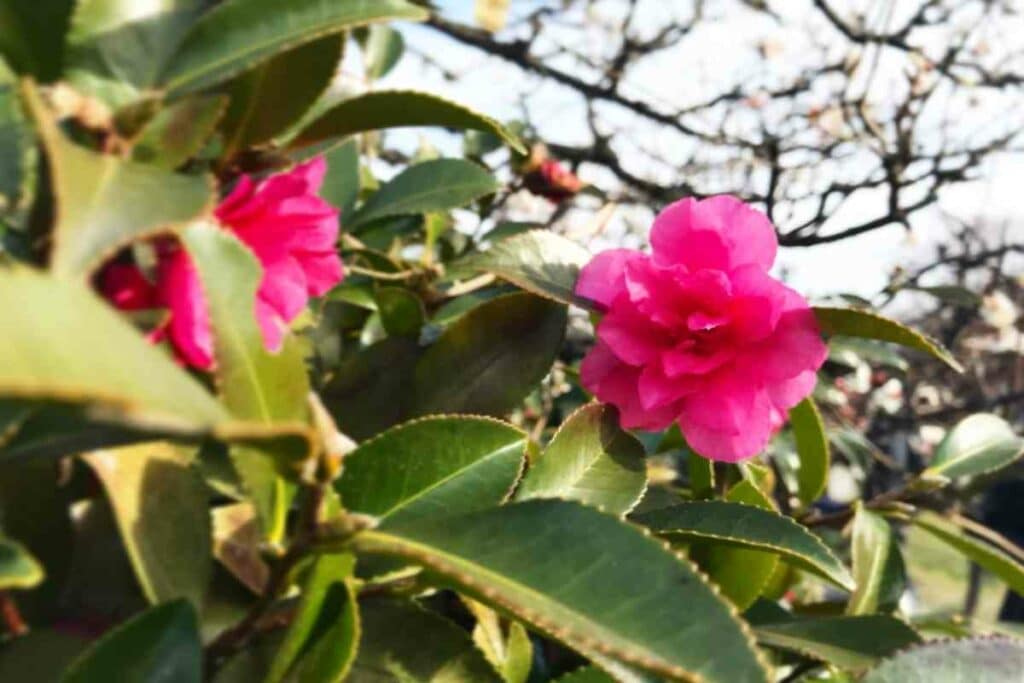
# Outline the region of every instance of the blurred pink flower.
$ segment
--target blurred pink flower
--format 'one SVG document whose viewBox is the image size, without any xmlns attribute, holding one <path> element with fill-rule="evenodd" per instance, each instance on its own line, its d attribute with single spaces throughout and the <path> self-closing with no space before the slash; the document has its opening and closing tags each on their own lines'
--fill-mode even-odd
<svg viewBox="0 0 1024 683">
<path fill-rule="evenodd" d="M 582 362 L 582 383 L 602 401 L 616 405 L 624 428 L 662 430 L 676 421 L 693 450 L 714 460 L 735 462 L 758 454 L 785 420 L 786 412 L 811 392 L 827 352 L 813 314 L 804 297 L 767 274 L 776 256 L 777 238 L 768 217 L 732 196 L 718 196 L 699 201 L 686 198 L 667 207 L 655 220 L 651 233 L 652 255 L 621 248 L 600 253 L 583 269 L 576 287 L 577 294 L 594 302 L 605 313 L 597 328 L 597 343 Z"/>
<path fill-rule="evenodd" d="M 323 158 L 317 158 L 286 173 L 277 174 L 257 183 L 245 175 L 215 211 L 216 218 L 251 250 L 263 267 L 263 273 L 253 309 L 267 350 L 279 351 L 289 324 L 307 304 L 309 297 L 323 294 L 343 279 L 343 268 L 335 248 L 339 227 L 337 210 L 317 196 L 327 169 Z M 148 281 L 134 264 L 112 263 L 101 273 L 100 288 L 103 294 L 118 307 L 127 310 L 161 307 L 169 308 L 169 319 L 150 336 L 155 339 L 168 337 L 179 355 L 188 365 L 207 370 L 213 365 L 213 340 L 209 318 L 198 273 L 186 251 L 174 238 L 161 238 L 156 242 L 157 262 L 154 284 Z"/>
<path fill-rule="evenodd" d="M 577 194 L 583 187 L 582 181 L 570 170 L 554 159 L 546 159 L 524 176 L 524 185 L 533 194 L 544 197 L 554 203 L 559 203 Z"/>
</svg>

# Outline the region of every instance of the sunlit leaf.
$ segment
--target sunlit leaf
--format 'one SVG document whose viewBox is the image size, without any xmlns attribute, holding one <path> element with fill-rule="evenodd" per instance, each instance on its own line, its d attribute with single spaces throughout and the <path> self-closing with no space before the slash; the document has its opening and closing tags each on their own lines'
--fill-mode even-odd
<svg viewBox="0 0 1024 683">
<path fill-rule="evenodd" d="M 997 470 L 1010 464 L 1024 455 L 1024 438 L 1018 436 L 1007 422 L 996 415 L 985 413 L 978 413 L 965 418 L 950 430 L 937 448 L 926 475 L 938 475 L 950 478 L 979 475 Z"/>
<path fill-rule="evenodd" d="M 797 472 L 798 496 L 805 505 L 809 505 L 819 498 L 824 492 L 827 484 L 830 464 L 830 453 L 828 440 L 820 413 L 811 398 L 806 398 L 790 410 L 789 416 L 799 459 L 799 468 Z"/>
</svg>

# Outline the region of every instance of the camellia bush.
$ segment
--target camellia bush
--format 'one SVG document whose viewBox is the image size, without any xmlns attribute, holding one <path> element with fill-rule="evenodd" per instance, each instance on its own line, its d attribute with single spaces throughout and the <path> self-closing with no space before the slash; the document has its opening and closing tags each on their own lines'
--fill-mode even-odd
<svg viewBox="0 0 1024 683">
<path fill-rule="evenodd" d="M 0 681 L 447 681 L 868 681 L 1017 681 L 1024 663 L 1022 642 L 958 618 L 917 620 L 905 610 L 904 530 L 920 530 L 992 573 L 1013 590 L 1024 591 L 1024 550 L 961 513 L 963 503 L 1024 452 L 1024 441 L 995 414 L 972 415 L 950 431 L 929 462 L 873 496 L 839 504 L 826 495 L 836 429 L 828 393 L 851 355 L 896 357 L 895 345 L 956 369 L 957 360 L 927 337 L 861 307 L 816 307 L 770 274 L 777 250 L 776 231 L 762 212 L 731 197 L 684 198 L 659 209 L 645 250 L 592 251 L 547 228 L 496 220 L 508 188 L 521 188 L 559 204 L 589 189 L 524 129 L 430 94 L 375 86 L 402 55 L 402 35 L 389 23 L 426 21 L 430 10 L 405 0 L 0 0 L 0 321 Z M 464 159 L 429 149 L 383 152 L 379 130 L 437 126 L 464 135 Z M 368 87 L 339 86 L 338 67 L 350 58 L 365 67 Z"/>
</svg>

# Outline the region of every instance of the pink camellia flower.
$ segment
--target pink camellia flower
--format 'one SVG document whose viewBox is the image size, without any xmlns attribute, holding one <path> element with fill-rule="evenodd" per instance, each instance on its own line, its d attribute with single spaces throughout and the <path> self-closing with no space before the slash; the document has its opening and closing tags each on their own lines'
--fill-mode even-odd
<svg viewBox="0 0 1024 683">
<path fill-rule="evenodd" d="M 215 214 L 220 223 L 250 248 L 263 267 L 263 274 L 254 304 L 254 310 L 266 347 L 273 352 L 279 350 L 289 324 L 306 305 L 309 297 L 323 295 L 343 278 L 343 267 L 335 249 L 339 229 L 338 211 L 318 196 L 327 165 L 320 157 L 284 173 L 277 174 L 257 183 L 245 175 L 216 209 Z M 169 338 L 179 356 L 188 364 L 201 369 L 209 369 L 213 362 L 213 337 L 198 272 L 184 248 L 174 238 L 164 237 L 156 241 L 157 263 L 154 283 L 150 283 L 134 264 L 112 263 L 100 275 L 100 290 L 115 306 L 127 310 L 162 307 L 169 309 L 169 319 L 150 336 L 154 339 Z"/>
<path fill-rule="evenodd" d="M 592 301 L 605 313 L 597 328 L 597 343 L 582 362 L 582 383 L 602 401 L 616 405 L 625 428 L 661 430 L 677 421 L 691 448 L 708 458 L 733 462 L 756 455 L 785 420 L 786 412 L 811 392 L 827 352 L 813 314 L 804 298 L 768 274 L 777 252 L 776 235 L 768 217 L 732 196 L 717 196 L 700 201 L 685 199 L 668 206 L 655 220 L 651 233 L 652 255 L 621 248 L 600 253 L 582 270 L 575 293 Z"/>
<path fill-rule="evenodd" d="M 544 197 L 556 204 L 570 198 L 578 193 L 583 187 L 582 181 L 571 171 L 554 159 L 546 159 L 524 176 L 524 185 L 533 194 Z"/>
</svg>

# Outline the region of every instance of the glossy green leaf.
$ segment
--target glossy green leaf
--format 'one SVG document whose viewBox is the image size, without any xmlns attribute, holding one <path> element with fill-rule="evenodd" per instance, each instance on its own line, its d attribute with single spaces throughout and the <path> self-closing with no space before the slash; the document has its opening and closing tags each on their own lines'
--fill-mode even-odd
<svg viewBox="0 0 1024 683">
<path fill-rule="evenodd" d="M 717 501 L 703 501 L 684 504 L 652 511 L 635 517 L 637 522 L 666 537 L 695 540 L 707 540 L 777 553 L 786 560 L 822 577 L 841 588 L 852 590 L 854 585 L 849 572 L 822 541 L 809 531 L 789 518 L 770 511 L 748 505 Z"/>
<path fill-rule="evenodd" d="M 1003 468 L 1024 456 L 1024 438 L 1018 436 L 1007 422 L 996 415 L 985 413 L 978 413 L 963 419 L 949 431 L 938 447 L 925 475 L 936 475 L 953 478 L 983 474 Z"/>
<path fill-rule="evenodd" d="M 462 266 L 489 272 L 535 294 L 565 303 L 589 307 L 591 302 L 576 296 L 574 292 L 580 270 L 590 259 L 590 254 L 581 246 L 549 230 L 533 230 L 503 240 L 493 245 L 485 252 L 470 257 Z"/>
<path fill-rule="evenodd" d="M 822 332 L 828 335 L 838 335 L 867 338 L 894 343 L 927 353 L 939 359 L 958 372 L 962 371 L 962 367 L 954 357 L 938 342 L 902 324 L 874 313 L 858 309 L 848 308 L 814 307 L 814 312 Z"/>
<path fill-rule="evenodd" d="M 883 662 L 866 674 L 860 683 L 981 683 L 1019 683 L 1024 665 L 1024 641 L 1002 637 L 976 637 L 956 640 L 938 640 L 908 649 Z"/>
<path fill-rule="evenodd" d="M 377 24 L 369 27 L 358 36 L 363 50 L 363 60 L 366 77 L 372 81 L 381 78 L 391 71 L 400 59 L 404 51 L 404 39 L 400 32 L 386 25 Z"/>
<path fill-rule="evenodd" d="M 465 512 L 500 504 L 510 493 L 523 466 L 527 437 L 520 429 L 493 419 L 467 416 L 463 417 L 430 417 L 403 424 L 362 444 L 345 458 L 343 475 L 335 484 L 346 508 L 383 518 L 385 526 L 406 520 Z"/>
<path fill-rule="evenodd" d="M 202 653 L 195 611 L 186 601 L 175 601 L 152 608 L 136 616 L 105 635 L 86 650 L 65 672 L 62 683 L 94 683 L 98 681 L 117 681 L 121 683 L 152 683 L 156 681 L 173 681 L 177 683 L 200 683 L 202 679 Z"/>
<path fill-rule="evenodd" d="M 1001 539 L 1005 551 L 996 546 L 969 535 L 965 529 L 954 521 L 928 511 L 921 511 L 912 518 L 912 523 L 936 537 L 1000 579 L 1016 592 L 1024 594 L 1024 551 L 991 531 L 993 536 Z"/>
<path fill-rule="evenodd" d="M 348 228 L 354 228 L 384 217 L 440 211 L 457 208 L 483 196 L 494 193 L 501 186 L 489 172 L 478 165 L 461 159 L 437 159 L 410 166 L 385 184 L 365 202 L 348 223 Z"/>
<path fill-rule="evenodd" d="M 415 339 L 419 337 L 420 331 L 425 321 L 425 310 L 422 302 L 416 294 L 409 290 L 401 287 L 381 287 L 376 291 L 375 298 L 382 325 L 390 336 L 403 336 Z"/>
<path fill-rule="evenodd" d="M 224 403 L 233 414 L 248 421 L 280 428 L 295 437 L 273 445 L 233 447 L 231 457 L 256 508 L 264 531 L 272 541 L 283 537 L 286 511 L 295 492 L 295 484 L 280 473 L 279 467 L 288 461 L 305 457 L 310 447 L 306 403 L 309 387 L 301 346 L 294 337 L 287 336 L 282 349 L 276 355 L 266 350 L 256 318 L 254 304 L 262 270 L 255 256 L 235 237 L 213 223 L 195 223 L 183 233 L 183 240 L 196 266 L 205 293 L 213 331 L 216 372 Z"/>
<path fill-rule="evenodd" d="M 60 76 L 65 50 L 65 35 L 73 5 L 72 0 L 50 0 L 35 2 L 20 0 L 0 0 L 0 54 L 16 73 L 34 76 L 38 81 L 47 82 L 55 80 Z"/>
<path fill-rule="evenodd" d="M 291 147 L 303 147 L 372 130 L 418 126 L 440 126 L 449 128 L 477 130 L 493 133 L 498 136 L 514 149 L 522 153 L 527 152 L 516 136 L 496 120 L 463 106 L 428 93 L 412 91 L 377 91 L 344 100 L 324 113 L 301 131 L 291 143 Z"/>
<path fill-rule="evenodd" d="M 857 586 L 848 603 L 846 613 L 853 615 L 871 614 L 894 606 L 899 599 L 905 587 L 905 570 L 898 543 L 888 522 L 881 516 L 858 504 L 854 518 L 851 547 L 854 580 Z"/>
<path fill-rule="evenodd" d="M 92 406 L 95 417 L 121 421 L 141 431 L 204 433 L 230 418 L 225 410 L 201 385 L 145 340 L 117 314 L 78 282 L 63 281 L 26 269 L 0 271 L 0 311 L 5 322 L 4 344 L 0 345 L 0 395 L 27 399 L 50 400 Z M 68 330 L 74 330 L 75 344 L 68 344 Z"/>
<path fill-rule="evenodd" d="M 198 153 L 208 141 L 227 105 L 227 99 L 220 95 L 196 95 L 182 99 L 163 108 L 140 131 L 132 150 L 133 160 L 167 169 L 178 168 Z"/>
<path fill-rule="evenodd" d="M 500 680 L 471 641 L 469 635 L 455 624 L 438 615 L 420 608 L 416 603 L 390 598 L 363 600 L 360 605 L 363 636 L 350 678 L 353 683 L 371 683 L 390 681 L 405 683 L 429 683 L 442 681 L 484 683 L 499 683 Z"/>
<path fill-rule="evenodd" d="M 831 458 L 828 440 L 820 413 L 812 399 L 808 397 L 791 409 L 789 415 L 799 461 L 799 467 L 797 473 L 798 497 L 805 505 L 809 505 L 819 498 L 824 492 L 827 484 Z"/>
<path fill-rule="evenodd" d="M 755 630 L 758 641 L 762 644 L 796 652 L 843 668 L 857 670 L 865 669 L 880 659 L 907 647 L 921 642 L 920 636 L 905 623 L 892 617 L 877 615 L 862 616 L 847 616 L 810 619 L 797 619 L 780 623 L 759 626 Z"/>
<path fill-rule="evenodd" d="M 646 489 L 646 465 L 643 446 L 635 437 L 619 428 L 616 410 L 600 404 L 589 404 L 579 409 L 565 420 L 541 457 L 533 461 L 516 494 L 516 499 L 557 498 L 575 500 L 598 507 L 612 514 L 624 515 L 636 505 Z"/>
<path fill-rule="evenodd" d="M 185 598 L 200 612 L 212 573 L 210 518 L 207 511 L 208 495 L 204 482 L 191 465 L 191 457 L 179 447 L 162 441 L 115 449 L 97 450 L 83 457 L 102 483 L 115 517 L 121 537 L 140 585 L 148 600 L 154 604 Z"/>
<path fill-rule="evenodd" d="M 462 596 L 462 601 L 476 620 L 472 633 L 472 640 L 505 683 L 525 683 L 529 677 L 533 661 L 533 646 L 528 634 L 522 624 L 513 620 L 508 623 L 507 636 L 502 626 L 502 621 L 496 611 L 472 599 Z"/>
<path fill-rule="evenodd" d="M 366 531 L 352 540 L 358 550 L 397 556 L 419 564 L 475 596 L 553 636 L 587 656 L 613 658 L 675 680 L 701 679 L 710 683 L 767 680 L 767 674 L 744 627 L 689 563 L 673 554 L 666 546 L 630 525 L 587 506 L 567 501 L 533 500 L 437 520 L 413 520 L 386 530 Z"/>
<path fill-rule="evenodd" d="M 225 154 L 230 155 L 255 145 L 269 141 L 292 126 L 309 110 L 331 82 L 343 52 L 343 37 L 332 35 L 275 56 L 264 64 L 237 77 L 227 88 L 230 103 L 221 126 L 224 137 Z"/>
<path fill-rule="evenodd" d="M 360 189 L 359 156 L 358 141 L 350 140 L 325 153 L 328 170 L 321 188 L 320 195 L 324 200 L 339 209 L 341 224 L 344 229 L 353 211 Z"/>
<path fill-rule="evenodd" d="M 32 111 L 49 161 L 56 203 L 56 219 L 50 263 L 51 270 L 59 277 L 82 280 L 90 276 L 107 258 L 133 241 L 160 231 L 171 231 L 210 211 L 215 201 L 214 185 L 211 177 L 175 174 L 161 168 L 124 160 L 112 155 L 102 155 L 74 144 L 61 133 L 33 89 L 26 87 L 23 92 Z"/>
<path fill-rule="evenodd" d="M 44 569 L 25 547 L 13 540 L 0 536 L 0 590 L 33 588 L 42 582 L 45 576 Z"/>
<path fill-rule="evenodd" d="M 343 681 L 352 664 L 360 638 L 359 615 L 350 580 L 356 559 L 349 554 L 328 554 L 319 556 L 315 559 L 303 588 L 302 595 L 297 611 L 264 683 L 279 683 L 286 680 L 311 681 L 333 683 Z"/>
<path fill-rule="evenodd" d="M 192 27 L 164 69 L 162 83 L 175 94 L 199 90 L 226 80 L 261 63 L 286 50 L 295 48 L 321 37 L 376 22 L 395 20 L 426 20 L 426 11 L 403 0 L 291 0 L 283 4 L 277 0 L 228 0 L 207 13 Z"/>
<path fill-rule="evenodd" d="M 565 306 L 525 293 L 517 293 L 494 298 L 478 306 L 449 326 L 441 336 L 423 355 L 416 366 L 414 413 L 419 415 L 451 412 L 502 415 L 516 407 L 549 371 L 561 346 L 567 320 L 567 311 Z"/>
</svg>

